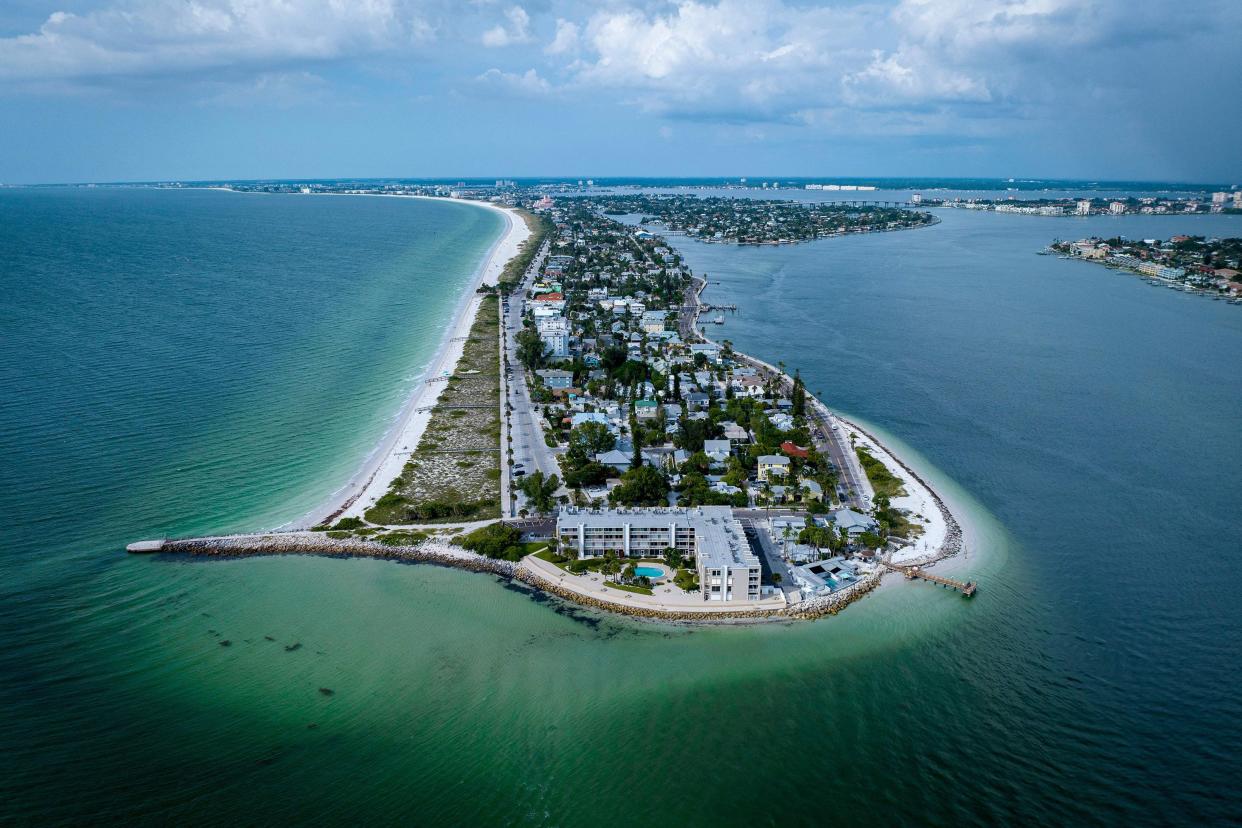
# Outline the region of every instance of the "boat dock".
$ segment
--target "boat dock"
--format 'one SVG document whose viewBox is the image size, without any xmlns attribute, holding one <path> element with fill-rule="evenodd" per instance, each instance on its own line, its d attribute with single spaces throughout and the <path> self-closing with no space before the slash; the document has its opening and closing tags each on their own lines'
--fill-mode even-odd
<svg viewBox="0 0 1242 828">
<path fill-rule="evenodd" d="M 885 562 L 884 566 L 892 571 L 902 573 L 907 580 L 919 579 L 940 585 L 943 587 L 953 589 L 959 592 L 965 597 L 971 597 L 976 593 L 977 583 L 969 581 L 964 582 L 929 573 L 918 566 L 902 566 Z"/>
</svg>

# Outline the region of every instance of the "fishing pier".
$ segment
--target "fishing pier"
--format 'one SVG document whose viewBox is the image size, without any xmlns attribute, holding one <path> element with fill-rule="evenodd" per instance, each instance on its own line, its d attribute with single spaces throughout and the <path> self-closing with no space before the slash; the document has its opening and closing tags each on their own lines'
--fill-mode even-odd
<svg viewBox="0 0 1242 828">
<path fill-rule="evenodd" d="M 892 571 L 900 573 L 908 580 L 918 579 L 933 583 L 959 592 L 965 597 L 971 597 L 976 593 L 977 583 L 970 581 L 964 582 L 930 573 L 918 566 L 902 566 L 885 562 L 884 566 Z"/>
</svg>

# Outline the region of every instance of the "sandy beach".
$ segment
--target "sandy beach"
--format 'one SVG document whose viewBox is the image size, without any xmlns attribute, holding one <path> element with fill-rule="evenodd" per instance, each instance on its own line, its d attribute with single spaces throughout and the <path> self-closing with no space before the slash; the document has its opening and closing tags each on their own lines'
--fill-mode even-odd
<svg viewBox="0 0 1242 828">
<path fill-rule="evenodd" d="M 506 227 L 486 255 L 470 281 L 464 286 L 452 319 L 445 329 L 434 356 L 423 368 L 419 380 L 386 434 L 346 485 L 336 491 L 322 505 L 281 529 L 304 529 L 321 523 L 330 517 L 360 516 L 387 491 L 390 483 L 402 470 L 409 452 L 414 450 L 431 417 L 431 412 L 417 410 L 434 405 L 445 385 L 425 381 L 430 378 L 451 373 L 460 357 L 481 300 L 477 290 L 479 285 L 496 285 L 504 268 L 530 234 L 526 222 L 515 211 L 484 202 L 460 201 L 500 213 L 506 219 Z"/>
<path fill-rule="evenodd" d="M 835 414 L 837 420 L 855 436 L 855 444 L 866 449 L 893 474 L 901 479 L 906 495 L 891 499 L 892 506 L 909 511 L 920 517 L 924 532 L 914 543 L 893 553 L 891 561 L 899 564 L 928 558 L 933 556 L 940 550 L 948 535 L 948 524 L 932 491 L 882 444 L 859 426 Z"/>
</svg>

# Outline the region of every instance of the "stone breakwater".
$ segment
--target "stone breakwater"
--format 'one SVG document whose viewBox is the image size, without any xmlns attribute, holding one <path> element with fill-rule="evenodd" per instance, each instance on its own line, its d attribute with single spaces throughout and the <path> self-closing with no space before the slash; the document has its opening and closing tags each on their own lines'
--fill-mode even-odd
<svg viewBox="0 0 1242 828">
<path fill-rule="evenodd" d="M 518 566 L 513 562 L 488 558 L 438 540 L 427 540 L 411 546 L 391 546 L 364 538 L 330 538 L 322 533 L 308 532 L 286 532 L 168 540 L 163 542 L 160 552 L 187 554 L 223 558 L 286 555 L 311 555 L 342 558 L 368 558 L 410 563 L 428 563 L 479 572 L 485 572 L 513 578 Z"/>
<path fill-rule="evenodd" d="M 882 578 L 883 570 L 873 573 L 851 587 L 831 595 L 812 598 L 779 609 L 682 612 L 618 604 L 580 593 L 551 580 L 521 563 L 489 558 L 468 551 L 441 540 L 431 539 L 409 546 L 389 546 L 367 538 L 331 538 L 322 533 L 297 531 L 165 540 L 155 552 L 191 555 L 225 559 L 263 556 L 306 555 L 339 558 L 367 558 L 407 563 L 425 563 L 496 575 L 524 583 L 542 592 L 590 609 L 629 616 L 637 619 L 685 624 L 729 625 L 816 619 L 835 614 L 876 587 Z"/>
</svg>

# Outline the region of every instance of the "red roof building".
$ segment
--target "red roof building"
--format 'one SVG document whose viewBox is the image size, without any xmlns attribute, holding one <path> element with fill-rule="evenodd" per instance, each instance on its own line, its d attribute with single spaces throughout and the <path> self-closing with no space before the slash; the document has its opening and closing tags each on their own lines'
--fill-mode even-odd
<svg viewBox="0 0 1242 828">
<path fill-rule="evenodd" d="M 553 292 L 551 293 L 547 293 L 534 297 L 534 301 L 563 301 L 564 297 L 562 293 Z"/>
<path fill-rule="evenodd" d="M 786 441 L 781 444 L 780 448 L 786 455 L 791 457 L 806 458 L 809 454 L 809 449 L 800 447 L 795 444 L 791 441 Z"/>
</svg>

